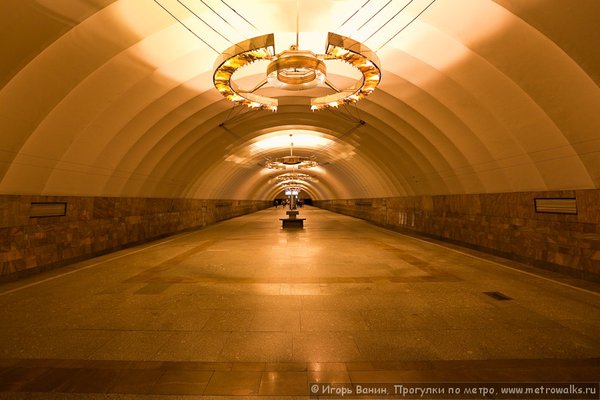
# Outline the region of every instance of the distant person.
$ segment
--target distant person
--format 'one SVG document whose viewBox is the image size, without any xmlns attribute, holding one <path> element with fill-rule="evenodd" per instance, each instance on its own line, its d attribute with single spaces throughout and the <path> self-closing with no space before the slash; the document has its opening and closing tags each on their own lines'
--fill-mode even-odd
<svg viewBox="0 0 600 400">
<path fill-rule="evenodd" d="M 273 199 L 273 204 L 276 209 L 278 208 L 279 203 L 277 199 L 275 199 L 274 201 Z"/>
</svg>

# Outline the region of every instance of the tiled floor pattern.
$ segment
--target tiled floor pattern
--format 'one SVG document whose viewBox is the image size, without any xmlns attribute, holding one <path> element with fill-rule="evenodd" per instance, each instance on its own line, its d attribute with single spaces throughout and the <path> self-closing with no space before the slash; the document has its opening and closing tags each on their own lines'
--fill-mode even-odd
<svg viewBox="0 0 600 400">
<path fill-rule="evenodd" d="M 95 393 L 112 393 L 124 396 L 182 395 L 225 396 L 307 397 L 309 382 L 521 381 L 596 380 L 600 377 L 600 303 L 596 284 L 580 289 L 512 269 L 514 263 L 468 251 L 460 251 L 378 228 L 361 221 L 309 207 L 300 211 L 307 218 L 304 230 L 280 230 L 279 221 L 283 210 L 266 210 L 196 231 L 90 260 L 0 287 L 0 398 L 50 398 L 55 395 L 89 397 Z M 502 292 L 512 300 L 499 301 L 484 292 Z"/>
<path fill-rule="evenodd" d="M 600 359 L 577 360 L 571 359 L 531 360 L 463 361 L 366 362 L 338 363 L 260 363 L 155 362 L 39 359 L 26 360 L 0 360 L 0 391 L 13 392 L 90 393 L 228 396 L 258 395 L 263 396 L 306 396 L 309 383 L 318 382 L 345 383 L 452 382 L 497 381 L 500 377 L 509 381 L 528 381 L 541 382 L 570 380 L 576 382 L 597 380 L 600 373 Z"/>
</svg>

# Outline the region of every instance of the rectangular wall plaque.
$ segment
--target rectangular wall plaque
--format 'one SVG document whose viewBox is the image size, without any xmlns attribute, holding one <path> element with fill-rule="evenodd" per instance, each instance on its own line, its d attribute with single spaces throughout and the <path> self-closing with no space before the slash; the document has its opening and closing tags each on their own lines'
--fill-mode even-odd
<svg viewBox="0 0 600 400">
<path fill-rule="evenodd" d="M 41 218 L 45 217 L 66 216 L 67 204 L 66 202 L 32 202 L 30 210 L 30 218 Z"/>
<path fill-rule="evenodd" d="M 576 199 L 574 198 L 535 198 L 535 211 L 538 213 L 547 213 L 570 214 L 577 214 Z"/>
</svg>

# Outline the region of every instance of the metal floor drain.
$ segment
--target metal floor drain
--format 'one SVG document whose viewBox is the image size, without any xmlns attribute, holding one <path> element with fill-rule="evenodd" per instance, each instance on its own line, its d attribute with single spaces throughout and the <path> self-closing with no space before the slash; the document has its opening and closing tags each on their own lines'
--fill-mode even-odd
<svg viewBox="0 0 600 400">
<path fill-rule="evenodd" d="M 484 294 L 493 298 L 496 300 L 503 301 L 508 300 L 512 300 L 512 298 L 500 292 L 495 291 L 493 292 L 483 292 Z"/>
</svg>

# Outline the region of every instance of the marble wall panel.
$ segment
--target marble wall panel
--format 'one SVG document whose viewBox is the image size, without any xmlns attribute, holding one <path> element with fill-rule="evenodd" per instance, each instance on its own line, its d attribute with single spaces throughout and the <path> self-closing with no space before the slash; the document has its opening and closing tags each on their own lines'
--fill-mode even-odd
<svg viewBox="0 0 600 400">
<path fill-rule="evenodd" d="M 10 280 L 39 271 L 67 264 L 179 232 L 205 226 L 223 220 L 269 207 L 271 203 L 265 201 L 138 198 L 35 196 L 0 195 L 0 280 Z M 67 201 L 67 215 L 58 217 L 30 218 L 31 202 Z"/>
<path fill-rule="evenodd" d="M 557 270 L 588 279 L 600 280 L 600 190 L 566 190 L 564 191 L 496 193 L 462 195 L 419 196 L 378 199 L 326 200 L 313 202 L 316 206 L 336 212 L 357 217 L 396 230 L 434 237 L 550 269 Z M 578 213 L 574 215 L 542 213 L 535 212 L 534 198 L 565 198 L 576 197 Z"/>
</svg>

